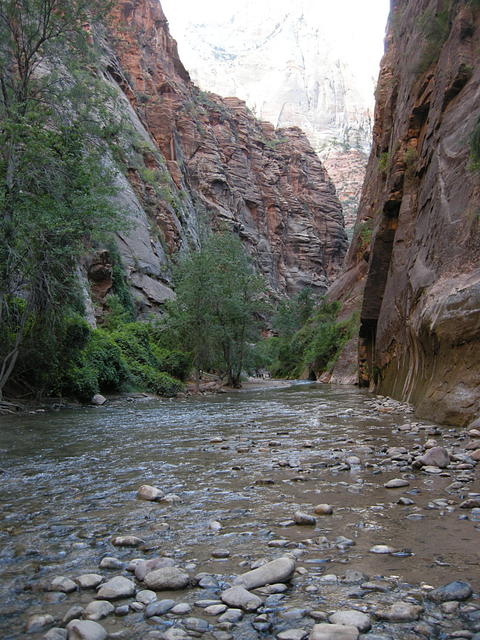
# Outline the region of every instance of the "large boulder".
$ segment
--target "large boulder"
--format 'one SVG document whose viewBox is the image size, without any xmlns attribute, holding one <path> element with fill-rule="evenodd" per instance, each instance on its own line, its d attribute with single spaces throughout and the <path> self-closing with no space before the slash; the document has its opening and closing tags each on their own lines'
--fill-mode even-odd
<svg viewBox="0 0 480 640">
<path fill-rule="evenodd" d="M 237 577 L 234 582 L 235 585 L 240 585 L 247 589 L 252 589 L 269 584 L 274 584 L 289 581 L 293 575 L 296 565 L 295 560 L 288 557 L 282 557 L 265 564 L 255 569 L 245 573 Z"/>
<path fill-rule="evenodd" d="M 156 487 L 149 485 L 141 485 L 137 492 L 137 498 L 142 500 L 151 501 L 158 501 L 162 499 L 165 495 L 163 491 Z"/>
</svg>

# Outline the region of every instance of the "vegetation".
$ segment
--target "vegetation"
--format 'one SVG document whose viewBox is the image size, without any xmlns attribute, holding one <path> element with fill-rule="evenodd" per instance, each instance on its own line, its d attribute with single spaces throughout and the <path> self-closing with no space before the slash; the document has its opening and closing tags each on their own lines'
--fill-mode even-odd
<svg viewBox="0 0 480 640">
<path fill-rule="evenodd" d="M 384 176 L 387 174 L 390 167 L 390 156 L 389 152 L 382 152 L 379 157 L 378 161 L 378 165 L 381 172 Z"/>
<path fill-rule="evenodd" d="M 252 350 L 252 343 L 258 339 L 261 322 L 260 314 L 265 310 L 265 285 L 262 278 L 256 275 L 239 239 L 230 233 L 219 233 L 208 237 L 200 251 L 188 253 L 178 266 L 175 281 L 176 300 L 167 305 L 167 317 L 159 332 L 165 346 L 180 345 L 191 355 L 197 383 L 203 370 L 217 370 L 225 377 L 228 384 L 234 387 L 240 386 L 241 375 Z"/>
<path fill-rule="evenodd" d="M 257 346 L 263 358 L 264 364 L 274 376 L 293 379 L 308 376 L 314 377 L 332 367 L 344 345 L 352 335 L 355 325 L 355 318 L 344 321 L 336 320 L 341 306 L 338 302 L 328 302 L 323 299 L 316 304 L 309 290 L 304 290 L 289 300 L 281 303 L 273 320 L 273 326 L 278 335 L 265 340 Z"/>
<path fill-rule="evenodd" d="M 0 334 L 5 337 L 0 344 L 0 400 L 8 383 L 19 384 L 21 363 L 48 361 L 48 354 L 61 350 L 67 319 L 82 308 L 76 285 L 77 258 L 98 233 L 114 226 L 119 215 L 111 206 L 109 197 L 113 191 L 110 173 L 104 164 L 103 129 L 110 131 L 104 106 L 93 101 L 89 85 L 95 85 L 95 80 L 80 70 L 89 60 L 89 40 L 84 24 L 93 24 L 100 15 L 104 3 L 84 0 L 3 0 L 0 6 L 0 242 Z M 68 70 L 58 59 L 71 61 Z"/>
</svg>

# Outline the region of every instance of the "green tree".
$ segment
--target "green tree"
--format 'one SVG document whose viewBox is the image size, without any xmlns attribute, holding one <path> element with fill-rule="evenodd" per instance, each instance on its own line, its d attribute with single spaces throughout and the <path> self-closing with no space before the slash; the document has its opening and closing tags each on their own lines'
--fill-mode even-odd
<svg viewBox="0 0 480 640">
<path fill-rule="evenodd" d="M 247 360 L 250 345 L 258 339 L 261 315 L 265 307 L 265 284 L 262 278 L 256 275 L 239 239 L 232 234 L 220 233 L 209 237 L 200 251 L 191 253 L 180 263 L 176 277 L 176 300 L 168 305 L 168 326 L 175 332 L 178 343 L 192 354 L 192 359 L 198 385 L 201 370 L 215 369 L 224 374 L 230 386 L 239 387 L 242 372 Z"/>
<path fill-rule="evenodd" d="M 95 85 L 94 77 L 78 70 L 89 61 L 90 31 L 105 5 L 102 1 L 84 0 L 0 0 L 0 335 L 0 401 L 20 359 L 26 362 L 32 349 L 41 350 L 44 340 L 51 346 L 70 309 L 82 308 L 76 285 L 78 257 L 99 230 L 110 228 L 116 214 L 108 202 L 112 191 L 112 178 L 104 160 L 105 150 L 100 134 L 105 124 L 105 109 L 95 107 L 88 84 Z"/>
</svg>

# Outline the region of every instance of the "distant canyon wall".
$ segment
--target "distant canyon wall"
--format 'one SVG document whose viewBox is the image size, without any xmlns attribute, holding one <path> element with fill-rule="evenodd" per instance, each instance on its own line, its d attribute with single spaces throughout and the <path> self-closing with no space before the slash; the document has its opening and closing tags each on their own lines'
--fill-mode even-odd
<svg viewBox="0 0 480 640">
<path fill-rule="evenodd" d="M 454 424 L 465 424 L 480 414 L 480 161 L 480 7 L 477 1 L 437 0 L 393 0 L 391 9 L 386 53 L 381 66 L 371 152 L 353 242 L 348 252 L 345 271 L 330 290 L 330 296 L 344 301 L 346 309 L 361 309 L 358 352 L 361 384 L 374 388 L 377 392 L 415 403 L 419 416 Z M 334 370 L 333 381 L 351 380 L 356 358 L 356 345 L 351 343 Z"/>
<path fill-rule="evenodd" d="M 240 99 L 223 98 L 196 88 L 179 58 L 176 45 L 169 32 L 167 20 L 158 0 L 118 0 L 113 6 L 109 28 L 98 34 L 105 80 L 118 94 L 117 107 L 124 122 L 117 139 L 117 151 L 124 169 L 118 176 L 118 204 L 129 213 L 130 228 L 119 234 L 119 246 L 138 308 L 145 315 L 172 295 L 170 265 L 174 255 L 198 244 L 204 229 L 226 227 L 238 234 L 259 270 L 278 294 L 292 294 L 307 286 L 322 294 L 340 269 L 347 247 L 342 209 L 329 176 L 302 131 L 296 127 L 275 128 L 269 123 L 258 120 Z M 108 266 L 108 254 L 94 258 L 87 266 L 98 300 L 109 291 L 111 276 Z"/>
<path fill-rule="evenodd" d="M 375 65 L 368 74 L 369 60 L 363 60 L 365 41 L 357 46 L 356 53 L 342 51 L 340 43 L 350 39 L 347 20 L 329 7 L 303 0 L 293 3 L 282 0 L 246 0 L 211 19 L 180 11 L 173 18 L 174 34 L 179 38 L 180 46 L 193 79 L 200 86 L 224 95 L 239 95 L 259 118 L 273 123 L 277 127 L 298 126 L 305 132 L 313 147 L 319 154 L 333 180 L 345 213 L 347 227 L 353 226 L 371 143 L 372 132 L 375 79 L 379 68 Z M 356 42 L 348 42 L 353 48 Z"/>
</svg>

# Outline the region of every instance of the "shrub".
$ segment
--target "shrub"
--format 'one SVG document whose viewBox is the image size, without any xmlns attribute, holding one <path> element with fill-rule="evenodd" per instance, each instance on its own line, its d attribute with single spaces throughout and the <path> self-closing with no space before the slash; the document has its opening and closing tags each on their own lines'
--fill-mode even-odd
<svg viewBox="0 0 480 640">
<path fill-rule="evenodd" d="M 192 366 L 192 359 L 190 355 L 178 350 L 173 350 L 163 349 L 159 347 L 155 347 L 153 350 L 158 362 L 158 366 L 160 370 L 180 380 L 186 380 Z"/>
</svg>

